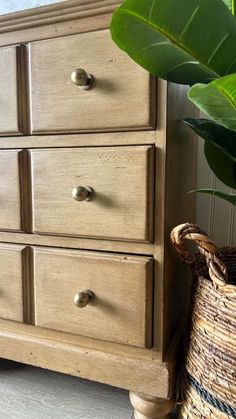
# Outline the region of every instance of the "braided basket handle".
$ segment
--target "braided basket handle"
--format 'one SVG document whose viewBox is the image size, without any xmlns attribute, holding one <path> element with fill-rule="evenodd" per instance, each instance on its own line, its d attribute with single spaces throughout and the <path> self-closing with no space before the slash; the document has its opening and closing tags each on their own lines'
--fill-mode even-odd
<svg viewBox="0 0 236 419">
<path fill-rule="evenodd" d="M 192 264 L 196 260 L 196 256 L 185 249 L 184 242 L 185 239 L 193 241 L 196 243 L 200 252 L 206 259 L 207 265 L 209 270 L 209 274 L 215 286 L 222 286 L 226 285 L 228 277 L 227 276 L 226 267 L 219 257 L 219 253 L 216 245 L 212 242 L 204 231 L 200 229 L 197 225 L 193 224 L 186 223 L 178 226 L 173 229 L 171 233 L 171 241 L 179 255 L 181 260 L 188 264 Z"/>
</svg>

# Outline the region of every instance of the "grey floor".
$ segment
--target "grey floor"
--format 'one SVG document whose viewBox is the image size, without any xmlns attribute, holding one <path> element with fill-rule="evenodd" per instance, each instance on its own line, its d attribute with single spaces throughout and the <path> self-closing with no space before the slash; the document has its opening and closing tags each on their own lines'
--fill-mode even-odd
<svg viewBox="0 0 236 419">
<path fill-rule="evenodd" d="M 0 360 L 0 419 L 75 419 L 131 419 L 132 415 L 132 410 L 128 398 L 128 392 L 108 386 L 49 371 L 36 368 L 7 361 Z"/>
</svg>

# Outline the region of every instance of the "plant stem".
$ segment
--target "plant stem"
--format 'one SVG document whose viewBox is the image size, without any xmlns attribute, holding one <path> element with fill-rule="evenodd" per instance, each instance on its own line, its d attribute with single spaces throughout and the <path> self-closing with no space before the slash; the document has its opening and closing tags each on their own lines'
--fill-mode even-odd
<svg viewBox="0 0 236 419">
<path fill-rule="evenodd" d="M 232 0 L 232 13 L 235 17 L 236 9 L 236 0 Z"/>
</svg>

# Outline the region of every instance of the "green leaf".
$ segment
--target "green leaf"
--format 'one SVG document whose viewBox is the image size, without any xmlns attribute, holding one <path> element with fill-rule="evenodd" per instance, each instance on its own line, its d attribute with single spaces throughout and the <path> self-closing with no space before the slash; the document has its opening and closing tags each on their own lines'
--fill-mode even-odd
<svg viewBox="0 0 236 419">
<path fill-rule="evenodd" d="M 204 150 L 207 161 L 210 167 L 217 177 L 226 185 L 236 190 L 236 164 L 235 160 L 229 157 L 217 147 L 217 146 L 210 142 L 205 142 Z"/>
<path fill-rule="evenodd" d="M 232 130 L 236 131 L 236 73 L 231 75 L 215 80 L 207 85 L 203 84 L 197 84 L 190 89 L 188 95 L 189 98 L 196 106 L 221 125 Z"/>
<path fill-rule="evenodd" d="M 226 185 L 236 189 L 236 132 L 228 130 L 212 121 L 205 119 L 200 119 L 186 118 L 184 121 L 190 128 L 205 140 L 205 155 L 210 167 L 217 177 Z"/>
<path fill-rule="evenodd" d="M 227 7 L 231 10 L 232 10 L 232 0 L 223 0 Z"/>
<path fill-rule="evenodd" d="M 236 13 L 236 0 L 232 0 L 232 13 L 235 17 Z"/>
<path fill-rule="evenodd" d="M 236 163 L 236 132 L 227 129 L 211 120 L 203 119 L 186 118 L 183 120 L 187 126 L 188 126 L 203 139 L 206 141 L 209 141 L 214 144 L 224 153 Z"/>
<path fill-rule="evenodd" d="M 234 205 L 236 205 L 236 194 L 229 194 L 221 192 L 217 190 L 209 189 L 198 189 L 190 192 L 198 192 L 213 195 L 223 199 L 230 203 Z"/>
<path fill-rule="evenodd" d="M 160 77 L 174 82 L 191 85 L 197 82 L 208 82 L 213 79 L 236 72 L 236 21 L 222 0 L 126 0 L 121 7 L 115 11 L 111 24 L 111 31 L 112 37 L 119 47 L 128 53 L 132 59 L 153 74 Z"/>
</svg>

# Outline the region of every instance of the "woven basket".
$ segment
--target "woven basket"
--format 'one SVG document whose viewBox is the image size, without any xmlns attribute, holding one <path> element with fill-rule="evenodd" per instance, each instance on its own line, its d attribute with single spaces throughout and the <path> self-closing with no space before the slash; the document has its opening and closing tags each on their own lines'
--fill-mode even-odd
<svg viewBox="0 0 236 419">
<path fill-rule="evenodd" d="M 186 342 L 186 357 L 181 389 L 182 403 L 180 403 L 179 418 L 208 418 L 217 419 L 236 418 L 236 248 L 224 248 L 218 249 L 208 237 L 204 231 L 200 230 L 198 226 L 193 224 L 184 224 L 175 228 L 171 234 L 171 240 L 182 260 L 186 263 L 192 265 L 193 275 L 193 281 L 190 320 L 190 328 Z M 184 239 L 193 240 L 197 245 L 200 253 L 193 255 L 184 248 Z"/>
</svg>

